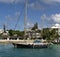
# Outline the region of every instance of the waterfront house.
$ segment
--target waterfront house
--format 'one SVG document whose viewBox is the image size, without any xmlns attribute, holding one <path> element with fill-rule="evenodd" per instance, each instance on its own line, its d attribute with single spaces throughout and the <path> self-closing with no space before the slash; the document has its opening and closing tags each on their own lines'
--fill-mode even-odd
<svg viewBox="0 0 60 57">
<path fill-rule="evenodd" d="M 60 42 L 60 24 L 55 24 L 55 25 L 51 27 L 51 29 L 55 29 L 56 31 L 59 36 L 59 38 L 57 38 L 53 41 L 56 42 Z"/>
<path fill-rule="evenodd" d="M 38 29 L 34 30 L 28 29 L 26 33 L 27 37 L 30 39 L 35 39 L 38 38 L 36 39 L 41 38 L 41 35 L 38 31 Z"/>
</svg>

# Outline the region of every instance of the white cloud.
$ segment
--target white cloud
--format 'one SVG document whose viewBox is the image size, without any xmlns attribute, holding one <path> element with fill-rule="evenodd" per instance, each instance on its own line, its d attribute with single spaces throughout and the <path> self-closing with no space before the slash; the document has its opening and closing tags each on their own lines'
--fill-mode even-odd
<svg viewBox="0 0 60 57">
<path fill-rule="evenodd" d="M 11 16 L 9 15 L 8 15 L 4 17 L 7 18 L 5 19 L 12 20 Z"/>
<path fill-rule="evenodd" d="M 15 3 L 24 2 L 26 0 L 0 0 L 0 2 L 5 3 Z"/>
<path fill-rule="evenodd" d="M 52 1 L 59 2 L 60 2 L 60 0 L 54 0 Z"/>
<path fill-rule="evenodd" d="M 20 12 L 18 10 L 14 15 L 16 20 L 17 19 L 20 17 Z"/>
<path fill-rule="evenodd" d="M 44 10 L 50 8 L 57 7 L 59 5 L 60 1 L 60 0 L 36 0 L 33 2 L 29 3 L 29 5 L 27 5 L 33 9 Z"/>
<path fill-rule="evenodd" d="M 42 0 L 43 4 L 44 3 L 48 5 L 58 5 L 60 2 L 60 0 Z M 41 0 L 40 0 L 40 1 L 41 1 Z"/>
<path fill-rule="evenodd" d="M 33 23 L 27 22 L 27 27 L 33 27 L 34 24 Z"/>
<path fill-rule="evenodd" d="M 41 19 L 46 19 L 47 17 L 44 13 L 41 17 Z"/>
<path fill-rule="evenodd" d="M 36 4 L 32 3 L 28 5 L 28 6 L 32 7 Z"/>
<path fill-rule="evenodd" d="M 14 3 L 25 2 L 27 0 L 0 0 L 0 2 L 7 3 Z M 60 3 L 60 0 L 40 0 L 41 1 L 43 1 L 45 3 L 51 3 L 56 2 Z M 36 0 L 38 1 L 39 1 L 39 0 Z"/>
<path fill-rule="evenodd" d="M 53 16 L 52 14 L 50 18 L 53 20 L 54 20 L 54 22 L 60 23 L 60 14 L 53 14 Z"/>
<path fill-rule="evenodd" d="M 34 2 L 29 4 L 28 6 L 34 9 L 40 9 L 38 10 L 43 9 L 46 8 L 44 6 L 39 3 L 41 2 L 38 2 L 38 0 Z"/>
<path fill-rule="evenodd" d="M 46 20 L 49 21 L 51 20 L 51 17 L 50 17 L 45 14 L 44 13 L 41 17 L 42 21 Z"/>
<path fill-rule="evenodd" d="M 60 14 L 53 14 L 49 16 L 45 15 L 42 15 L 41 18 L 42 19 L 55 22 L 56 23 L 60 23 Z"/>
<path fill-rule="evenodd" d="M 47 1 L 54 2 L 59 2 L 60 4 L 60 0 L 49 0 Z"/>
<path fill-rule="evenodd" d="M 13 16 L 9 14 L 10 15 L 5 16 L 6 19 L 12 21 L 13 20 L 17 20 L 19 18 L 20 14 L 20 12 L 18 11 L 14 13 Z"/>
<path fill-rule="evenodd" d="M 47 4 L 51 4 L 60 3 L 60 0 L 43 0 L 41 1 Z"/>
</svg>

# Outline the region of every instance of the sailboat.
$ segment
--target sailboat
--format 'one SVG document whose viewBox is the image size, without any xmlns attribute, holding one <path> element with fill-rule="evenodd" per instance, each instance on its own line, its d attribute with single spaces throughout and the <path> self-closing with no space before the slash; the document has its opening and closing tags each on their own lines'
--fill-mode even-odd
<svg viewBox="0 0 60 57">
<path fill-rule="evenodd" d="M 14 47 L 21 48 L 48 48 L 49 44 L 49 43 L 42 39 L 28 40 L 30 39 L 26 40 L 25 37 L 26 39 L 25 35 L 26 37 L 26 25 L 27 13 L 27 2 L 26 0 L 25 8 L 25 12 L 24 25 L 24 31 L 25 33 L 24 40 L 20 40 L 22 41 L 18 43 L 13 43 Z"/>
</svg>

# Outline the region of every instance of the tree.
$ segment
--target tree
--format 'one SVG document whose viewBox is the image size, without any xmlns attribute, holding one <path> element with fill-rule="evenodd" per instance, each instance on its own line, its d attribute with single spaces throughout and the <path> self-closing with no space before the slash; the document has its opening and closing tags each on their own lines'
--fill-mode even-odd
<svg viewBox="0 0 60 57">
<path fill-rule="evenodd" d="M 32 28 L 32 30 L 38 29 L 38 23 L 36 22 Z"/>
<path fill-rule="evenodd" d="M 24 36 L 24 31 L 22 31 L 17 30 L 14 32 L 18 35 L 16 36 Z"/>
<path fill-rule="evenodd" d="M 57 43 L 58 41 L 59 36 L 58 33 L 58 29 L 52 29 L 51 32 L 51 36 L 50 36 L 52 40 L 57 39 Z"/>
<path fill-rule="evenodd" d="M 13 32 L 12 28 L 10 31 L 9 29 L 9 35 L 12 36 L 14 35 Z"/>
<path fill-rule="evenodd" d="M 49 40 L 50 38 L 50 33 L 49 28 L 44 28 L 41 33 L 43 39 L 45 39 Z"/>
<path fill-rule="evenodd" d="M 19 36 L 23 36 L 24 35 L 24 31 L 14 30 L 9 30 L 9 35 L 12 36 L 16 35 Z"/>
<path fill-rule="evenodd" d="M 4 23 L 3 30 L 4 28 L 4 33 L 6 33 L 6 27 Z"/>
<path fill-rule="evenodd" d="M 53 41 L 53 40 L 57 39 L 57 42 L 59 37 L 57 29 L 45 28 L 42 30 L 41 29 L 42 33 L 41 34 L 43 39 L 45 39 L 49 41 Z"/>
</svg>

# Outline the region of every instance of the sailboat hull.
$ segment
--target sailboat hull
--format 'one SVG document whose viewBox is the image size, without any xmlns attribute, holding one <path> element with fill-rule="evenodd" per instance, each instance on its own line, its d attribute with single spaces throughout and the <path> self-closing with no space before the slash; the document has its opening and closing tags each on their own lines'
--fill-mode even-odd
<svg viewBox="0 0 60 57">
<path fill-rule="evenodd" d="M 41 45 L 42 44 L 38 45 L 35 45 L 31 44 L 33 45 L 29 44 L 28 45 L 26 44 L 17 44 L 13 43 L 14 47 L 19 48 L 48 48 L 48 45 L 47 44 Z"/>
</svg>

